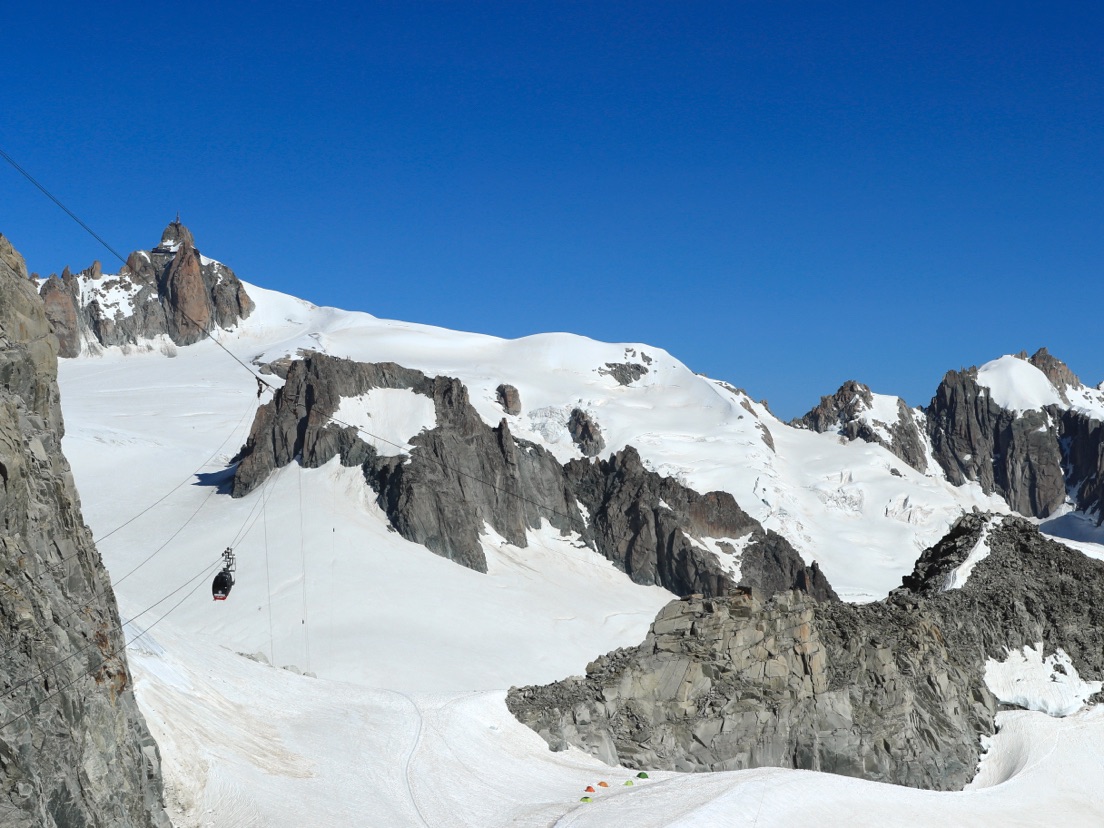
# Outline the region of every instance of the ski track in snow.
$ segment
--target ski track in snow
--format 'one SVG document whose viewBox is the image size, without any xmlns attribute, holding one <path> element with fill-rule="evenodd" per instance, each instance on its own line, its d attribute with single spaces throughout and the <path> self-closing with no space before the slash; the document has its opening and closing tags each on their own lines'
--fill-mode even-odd
<svg viewBox="0 0 1104 828">
<path fill-rule="evenodd" d="M 391 691 L 403 698 L 411 705 L 417 717 L 417 728 L 414 739 L 404 763 L 404 780 L 407 792 L 420 821 L 425 828 L 431 827 L 420 807 L 411 782 L 411 766 L 421 742 L 424 719 L 422 712 L 416 701 L 406 694 L 399 691 Z"/>
<path fill-rule="evenodd" d="M 1060 720 L 1035 712 L 1002 713 L 976 779 L 964 793 L 940 794 L 809 772 L 768 769 L 693 775 L 657 772 L 630 788 L 616 787 L 636 772 L 608 767 L 574 749 L 556 754 L 505 711 L 504 688 L 578 675 L 596 655 L 641 641 L 656 611 L 674 597 L 658 587 L 636 586 L 602 557 L 544 524 L 522 549 L 486 532 L 487 575 L 465 570 L 390 532 L 357 469 L 289 467 L 247 498 L 210 497 L 231 454 L 245 441 L 255 384 L 211 342 L 202 342 L 168 360 L 159 351 L 117 350 L 60 364 L 65 443 L 92 531 L 104 534 L 148 507 L 148 513 L 101 541 L 101 554 L 116 579 L 146 557 L 199 508 L 200 518 L 117 589 L 120 605 L 131 618 L 195 573 L 197 561 L 213 558 L 234 539 L 240 567 L 232 598 L 216 606 L 200 591 L 130 652 L 138 699 L 162 750 L 171 813 L 179 828 L 342 826 L 552 826 L 588 828 L 807 824 L 910 825 L 1060 823 L 1074 826 L 1104 823 L 1104 806 L 1095 795 L 1104 737 L 1104 706 L 1083 709 Z M 862 601 L 882 597 L 963 509 L 1008 510 L 1000 500 L 915 472 L 882 448 L 790 428 L 742 393 L 694 374 L 660 349 L 552 334 L 507 341 L 322 308 L 251 286 L 255 315 L 219 339 L 245 361 L 265 362 L 309 348 L 365 361 L 388 361 L 465 381 L 477 411 L 492 426 L 504 417 L 493 391 L 503 381 L 520 389 L 522 413 L 506 417 L 514 434 L 542 444 L 562 460 L 579 456 L 562 425 L 574 406 L 591 412 L 604 432 L 608 453 L 634 444 L 649 468 L 676 476 L 698 491 L 725 489 L 750 513 L 816 559 L 841 595 Z M 358 398 L 355 413 L 385 424 L 399 444 L 432 422 L 423 406 L 407 417 L 379 406 L 393 394 Z M 1023 366 L 1000 363 L 983 372 L 992 394 L 1029 406 L 1048 398 L 1045 386 L 1018 392 L 1011 379 Z M 606 363 L 637 362 L 649 354 L 649 372 L 626 388 L 597 370 Z M 1068 516 L 1051 522 L 1052 531 L 1077 527 L 1079 549 L 1100 556 L 1100 536 Z M 316 680 L 257 663 L 234 652 L 271 654 L 277 665 L 306 665 L 308 648 Z M 580 803 L 583 788 L 602 778 L 616 784 L 591 803 Z M 203 477 L 155 502 L 198 468 Z M 897 414 L 879 397 L 878 420 Z M 698 540 L 714 552 L 717 539 Z"/>
</svg>

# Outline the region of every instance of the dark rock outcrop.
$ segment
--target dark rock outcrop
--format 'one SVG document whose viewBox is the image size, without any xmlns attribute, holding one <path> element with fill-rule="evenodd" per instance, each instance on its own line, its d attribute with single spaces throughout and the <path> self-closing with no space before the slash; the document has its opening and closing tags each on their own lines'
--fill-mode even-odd
<svg viewBox="0 0 1104 828">
<path fill-rule="evenodd" d="M 521 402 L 519 392 L 514 386 L 507 384 L 500 384 L 496 390 L 496 397 L 499 404 L 508 415 L 515 416 L 521 414 Z"/>
<path fill-rule="evenodd" d="M 602 367 L 598 369 L 598 374 L 610 376 L 622 386 L 628 386 L 648 374 L 648 368 L 644 365 L 639 363 L 626 362 L 622 363 L 607 363 Z"/>
<path fill-rule="evenodd" d="M 797 593 L 780 593 L 768 601 L 755 591 L 737 590 L 722 598 L 690 597 L 662 609 L 643 644 L 604 655 L 588 666 L 586 675 L 546 686 L 511 689 L 506 701 L 512 712 L 559 750 L 573 744 L 612 764 L 691 771 L 773 766 L 813 769 L 937 790 L 960 790 L 974 775 L 981 749 L 980 737 L 992 733 L 998 703 L 982 679 L 987 658 L 1004 660 L 1007 649 L 1044 643 L 1048 651 L 1063 647 L 1084 679 L 1104 677 L 1104 564 L 1047 539 L 1026 519 L 965 515 L 940 544 L 926 551 L 900 590 L 874 604 L 819 603 Z M 947 575 L 976 546 L 984 531 L 989 551 L 961 588 L 945 592 Z"/>
<path fill-rule="evenodd" d="M 819 601 L 833 601 L 840 600 L 815 560 L 808 566 L 789 542 L 782 535 L 770 530 L 764 531 L 760 528 L 754 533 L 753 538 L 742 554 L 740 564 L 741 577 L 739 583 L 740 587 L 753 588 L 768 596 L 784 591 L 794 590 L 808 594 Z"/>
<path fill-rule="evenodd" d="M 53 275 L 42 284 L 40 291 L 61 346 L 60 356 L 79 356 L 82 340 L 105 346 L 128 346 L 166 334 L 177 345 L 193 344 L 218 327 L 226 329 L 249 316 L 254 306 L 241 283 L 228 266 L 201 256 L 190 231 L 177 220 L 167 227 L 157 248 L 132 253 L 118 275 L 103 275 L 99 261 L 74 277 L 66 267 L 60 278 Z"/>
<path fill-rule="evenodd" d="M 163 810 L 158 752 L 135 703 L 118 614 L 108 578 L 82 517 L 70 469 L 60 450 L 63 429 L 56 378 L 57 341 L 18 254 L 0 235 L 0 483 L 0 819 L 11 828 L 169 827 Z"/>
<path fill-rule="evenodd" d="M 1045 518 L 1065 502 L 1066 490 L 1057 413 L 1045 410 L 1010 411 L 999 406 L 977 382 L 977 368 L 962 371 L 951 371 L 946 374 L 927 410 L 933 454 L 949 480 L 956 485 L 975 480 L 985 492 L 998 492 L 1017 512 Z"/>
<path fill-rule="evenodd" d="M 571 413 L 567 426 L 573 442 L 577 445 L 584 456 L 593 457 L 600 453 L 606 446 L 597 422 L 586 412 L 576 407 Z"/>
<path fill-rule="evenodd" d="M 733 573 L 739 563 L 744 583 L 766 590 L 801 589 L 823 599 L 836 597 L 816 565 L 807 568 L 796 551 L 780 536 L 765 531 L 724 492 L 702 495 L 644 468 L 637 451 L 629 446 L 606 461 L 574 460 L 563 467 L 548 450 L 513 436 L 505 418 L 494 428 L 483 422 L 469 400 L 466 387 L 456 379 L 429 376 L 394 364 L 363 364 L 319 354 L 310 354 L 288 366 L 286 383 L 257 414 L 249 437 L 239 456 L 231 493 L 239 497 L 257 488 L 273 472 L 298 457 L 305 467 L 317 467 L 338 456 L 346 466 L 360 466 L 392 526 L 404 537 L 473 569 L 487 570 L 480 540 L 485 524 L 516 546 L 527 546 L 526 532 L 546 520 L 562 532 L 574 531 L 640 584 L 658 584 L 678 593 L 723 594 L 738 583 Z M 357 397 L 375 388 L 403 388 L 432 399 L 437 425 L 411 438 L 409 455 L 374 438 L 369 424 L 360 428 L 332 420 L 343 398 Z M 733 567 L 723 567 L 701 539 L 745 538 L 753 534 Z"/>
<path fill-rule="evenodd" d="M 720 595 L 738 583 L 711 555 L 702 553 L 698 538 L 753 538 L 740 558 L 740 585 L 757 587 L 771 594 L 780 590 L 801 589 L 821 599 L 836 599 L 836 595 L 815 565 L 807 568 L 796 551 L 781 535 L 764 531 L 758 522 L 741 509 L 731 495 L 725 492 L 697 493 L 671 478 L 646 470 L 637 451 L 630 446 L 607 459 L 594 462 L 575 460 L 565 466 L 569 489 L 590 513 L 587 538 L 593 541 L 595 548 L 640 584 L 661 584 L 677 594 Z"/>
<path fill-rule="evenodd" d="M 553 455 L 539 447 L 514 438 L 504 420 L 496 429 L 485 425 L 470 402 L 466 388 L 457 380 L 444 377 L 430 378 L 418 371 L 391 364 L 364 364 L 315 354 L 290 365 L 286 383 L 271 402 L 259 410 L 234 479 L 233 494 L 240 497 L 259 485 L 268 474 L 299 456 L 306 467 L 318 467 L 338 455 L 345 466 L 361 465 L 393 527 L 410 540 L 424 545 L 432 551 L 478 571 L 486 571 L 486 561 L 479 540 L 486 522 L 511 543 L 526 546 L 525 529 L 538 527 L 543 516 L 559 529 L 582 528 L 583 522 L 573 499 L 567 491 L 561 467 Z M 371 440 L 369 426 L 363 432 L 331 421 L 342 397 L 358 396 L 374 388 L 404 388 L 433 400 L 438 427 L 411 438 L 411 456 L 391 456 L 393 447 Z"/>
<path fill-rule="evenodd" d="M 870 414 L 873 408 L 874 396 L 868 386 L 853 380 L 844 383 L 834 395 L 822 397 L 820 403 L 803 417 L 790 424 L 822 433 L 835 431 L 849 440 L 861 439 L 866 442 L 882 445 L 910 466 L 922 472 L 928 471 L 921 427 L 904 401 L 897 397 L 895 417 L 891 422 L 876 420 Z"/>
</svg>

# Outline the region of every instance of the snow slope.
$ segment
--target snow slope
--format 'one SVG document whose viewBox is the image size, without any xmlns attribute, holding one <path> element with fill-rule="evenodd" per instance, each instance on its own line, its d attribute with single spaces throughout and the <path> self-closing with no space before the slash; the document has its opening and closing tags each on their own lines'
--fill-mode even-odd
<svg viewBox="0 0 1104 828">
<path fill-rule="evenodd" d="M 658 774 L 647 783 L 605 791 L 596 803 L 578 803 L 582 788 L 603 776 L 627 778 L 575 752 L 555 754 L 504 711 L 505 688 L 580 674 L 595 655 L 641 640 L 657 610 L 675 596 L 633 584 L 603 558 L 545 526 L 520 549 L 487 532 L 488 574 L 466 570 L 392 533 L 356 469 L 287 467 L 245 499 L 223 495 L 228 461 L 244 441 L 258 401 L 254 381 L 213 343 L 203 342 L 168 357 L 158 349 L 113 349 L 61 363 L 60 378 L 67 429 L 65 443 L 88 519 L 114 582 L 130 634 L 157 622 L 155 630 L 132 646 L 138 696 L 163 749 L 172 810 L 180 825 L 637 825 L 790 824 L 815 804 L 820 818 L 893 822 L 920 805 L 932 825 L 991 816 L 1022 825 L 1043 805 L 1078 825 L 1077 767 L 1092 768 L 1099 759 L 1089 738 L 1069 737 L 1075 724 L 1098 736 L 1101 718 L 1092 711 L 1057 722 L 1039 714 L 1016 718 L 995 740 L 981 777 L 996 787 L 943 796 L 812 774 L 765 770 L 692 777 Z M 552 333 L 511 341 L 346 313 L 249 286 L 258 310 L 221 341 L 241 359 L 261 364 L 308 348 L 364 361 L 387 361 L 463 379 L 482 418 L 494 425 L 504 416 L 494 392 L 503 381 L 519 388 L 523 411 L 509 419 L 514 433 L 544 445 L 562 459 L 579 456 L 566 431 L 566 416 L 578 406 L 599 420 L 609 453 L 631 443 L 651 467 L 701 491 L 724 489 L 764 524 L 784 533 L 850 599 L 882 597 L 964 508 L 1004 509 L 1003 502 L 913 471 L 880 447 L 790 428 L 740 391 L 697 375 L 660 349 Z M 372 394 L 343 402 L 343 412 L 401 445 L 433 419 L 412 395 Z M 238 581 L 229 601 L 214 604 L 206 592 L 222 551 L 231 545 L 238 555 Z M 645 365 L 649 372 L 627 387 L 602 370 L 625 361 Z M 318 675 L 310 678 L 245 658 L 241 653 Z"/>
<path fill-rule="evenodd" d="M 976 780 L 961 793 L 936 793 L 811 772 L 770 769 L 695 775 L 653 772 L 643 781 L 633 771 L 605 766 L 577 749 L 552 754 L 541 739 L 511 718 L 499 692 L 409 694 L 302 677 L 238 657 L 218 646 L 202 648 L 190 637 L 158 629 L 129 648 L 139 699 L 162 752 L 170 806 L 178 827 L 270 828 L 392 826 L 634 828 L 826 825 L 897 826 L 996 825 L 1099 825 L 1104 818 L 1104 800 L 1096 791 L 1104 741 L 1104 705 L 1059 719 L 1029 711 L 1002 713 Z M 579 801 L 588 785 L 596 789 L 591 804 Z"/>
</svg>

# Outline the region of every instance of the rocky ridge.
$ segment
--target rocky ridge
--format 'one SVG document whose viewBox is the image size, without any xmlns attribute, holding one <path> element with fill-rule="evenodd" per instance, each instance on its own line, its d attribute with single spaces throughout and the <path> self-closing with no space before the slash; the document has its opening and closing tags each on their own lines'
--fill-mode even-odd
<svg viewBox="0 0 1104 828">
<path fill-rule="evenodd" d="M 899 398 L 892 398 L 891 411 L 882 414 L 875 406 L 875 397 L 868 386 L 850 379 L 834 395 L 822 397 L 817 407 L 790 424 L 822 433 L 834 430 L 847 440 L 860 440 L 881 445 L 912 467 L 924 473 L 927 469 L 927 461 L 923 431 L 926 422 L 922 417 L 918 426 L 916 414 Z"/>
<path fill-rule="evenodd" d="M 69 466 L 61 452 L 63 428 L 56 377 L 58 344 L 19 254 L 0 236 L 0 411 L 0 647 L 0 822 L 12 828 L 60 828 L 104 826 L 170 826 L 163 810 L 158 750 L 137 708 L 125 656 L 124 639 L 110 583 L 83 519 Z"/>
<path fill-rule="evenodd" d="M 986 659 L 1003 660 L 1007 650 L 1043 642 L 1048 652 L 1063 647 L 1082 676 L 1093 680 L 1104 676 L 1104 650 L 1098 645 L 1104 628 L 1104 565 L 1042 536 L 1034 525 L 1021 518 L 966 514 L 941 542 L 924 553 L 902 587 L 880 602 L 862 605 L 817 601 L 793 591 L 767 597 L 754 590 L 736 590 L 723 597 L 691 596 L 663 608 L 642 645 L 612 652 L 589 664 L 586 675 L 541 687 L 512 688 L 506 701 L 512 712 L 558 750 L 573 744 L 607 762 L 630 766 L 688 771 L 728 770 L 765 766 L 811 769 L 936 790 L 960 790 L 973 776 L 980 756 L 982 736 L 992 733 L 998 702 L 983 680 Z M 947 590 L 947 574 L 984 540 L 989 551 L 961 588 Z"/>
<path fill-rule="evenodd" d="M 471 569 L 487 571 L 480 538 L 487 524 L 513 545 L 527 547 L 527 531 L 546 521 L 562 532 L 573 532 L 639 583 L 661 585 L 678 594 L 721 594 L 741 583 L 767 590 L 802 588 L 824 599 L 836 596 L 817 566 L 807 567 L 785 538 L 765 531 L 724 492 L 702 495 L 644 468 L 638 453 L 629 446 L 606 460 L 576 460 L 563 465 L 545 448 L 514 436 L 505 417 L 496 427 L 485 424 L 469 401 L 467 389 L 457 378 L 434 377 L 390 363 L 358 363 L 321 354 L 310 354 L 288 365 L 286 384 L 257 413 L 249 438 L 239 454 L 231 494 L 240 497 L 261 485 L 269 475 L 297 459 L 308 469 L 320 466 L 337 456 L 345 467 L 359 466 L 394 529 L 404 537 Z M 437 425 L 411 438 L 408 454 L 334 419 L 343 399 L 359 397 L 377 388 L 404 389 L 432 399 Z M 717 542 L 720 556 L 709 548 L 708 541 Z"/>
<path fill-rule="evenodd" d="M 189 230 L 177 219 L 167 226 L 157 247 L 132 252 L 118 274 L 104 274 L 99 261 L 74 276 L 66 267 L 60 276 L 53 274 L 42 282 L 40 290 L 48 318 L 58 338 L 60 357 L 77 357 L 83 349 L 104 346 L 131 346 L 166 336 L 174 345 L 191 345 L 216 328 L 228 329 L 249 316 L 255 306 L 233 271 L 225 265 L 201 255 Z"/>
<path fill-rule="evenodd" d="M 836 431 L 842 438 L 881 444 L 919 472 L 942 474 L 955 486 L 976 481 L 985 492 L 999 494 L 1017 513 L 1046 518 L 1068 503 L 1080 510 L 1103 516 L 1104 496 L 1104 393 L 1086 387 L 1067 366 L 1043 348 L 1030 357 L 1022 352 L 1016 357 L 1039 370 L 1053 388 L 1055 402 L 1020 411 L 1002 407 L 979 380 L 978 367 L 947 372 L 927 408 L 911 410 L 897 398 L 897 417 L 890 423 L 872 416 L 875 397 L 866 386 L 852 380 L 792 424 L 820 432 Z"/>
</svg>

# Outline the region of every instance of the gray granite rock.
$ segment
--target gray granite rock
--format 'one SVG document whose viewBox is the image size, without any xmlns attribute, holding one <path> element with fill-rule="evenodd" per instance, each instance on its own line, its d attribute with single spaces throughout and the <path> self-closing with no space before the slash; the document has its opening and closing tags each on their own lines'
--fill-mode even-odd
<svg viewBox="0 0 1104 828">
<path fill-rule="evenodd" d="M 506 702 L 516 717 L 542 735 L 554 750 L 574 745 L 612 764 L 685 771 L 724 770 L 771 766 L 811 769 L 936 790 L 959 790 L 973 777 L 981 751 L 981 737 L 993 733 L 997 702 L 982 680 L 987 658 L 1004 659 L 1007 649 L 1044 642 L 1048 651 L 1063 647 L 1084 679 L 1104 677 L 1104 564 L 1045 538 L 1025 519 L 972 515 L 963 517 L 940 544 L 926 551 L 902 587 L 881 602 L 863 605 L 816 601 L 799 593 L 779 593 L 769 600 L 754 590 L 734 590 L 724 597 L 682 599 L 661 610 L 643 644 L 609 653 L 588 665 L 586 676 L 544 686 L 511 689 Z M 945 591 L 947 573 L 963 561 L 986 531 L 989 551 L 962 588 Z"/>
<path fill-rule="evenodd" d="M 997 492 L 1019 513 L 1040 517 L 1049 516 L 1066 501 L 1066 488 L 1057 411 L 1026 411 L 1019 413 L 1001 408 L 976 381 L 977 368 L 947 372 L 927 410 L 933 455 L 948 478 L 955 486 L 975 480 L 985 492 Z"/>
<path fill-rule="evenodd" d="M 169 827 L 163 808 L 158 752 L 135 703 L 118 614 L 107 574 L 83 519 L 69 466 L 61 452 L 63 429 L 56 378 L 58 345 L 42 304 L 11 245 L 0 235 L 0 480 L 0 716 L 0 823 L 11 828 Z"/>
<path fill-rule="evenodd" d="M 661 585 L 680 595 L 699 593 L 709 596 L 722 595 L 736 585 L 753 586 L 771 594 L 781 590 L 800 589 L 826 600 L 837 597 L 815 564 L 808 568 L 794 549 L 782 536 L 766 531 L 725 492 L 697 493 L 675 480 L 645 469 L 638 452 L 630 446 L 602 461 L 574 460 L 565 467 L 569 489 L 590 514 L 586 537 L 595 548 L 638 583 Z M 739 559 L 739 580 L 718 563 L 716 556 L 702 549 L 699 538 L 743 538 L 752 537 Z"/>
</svg>

